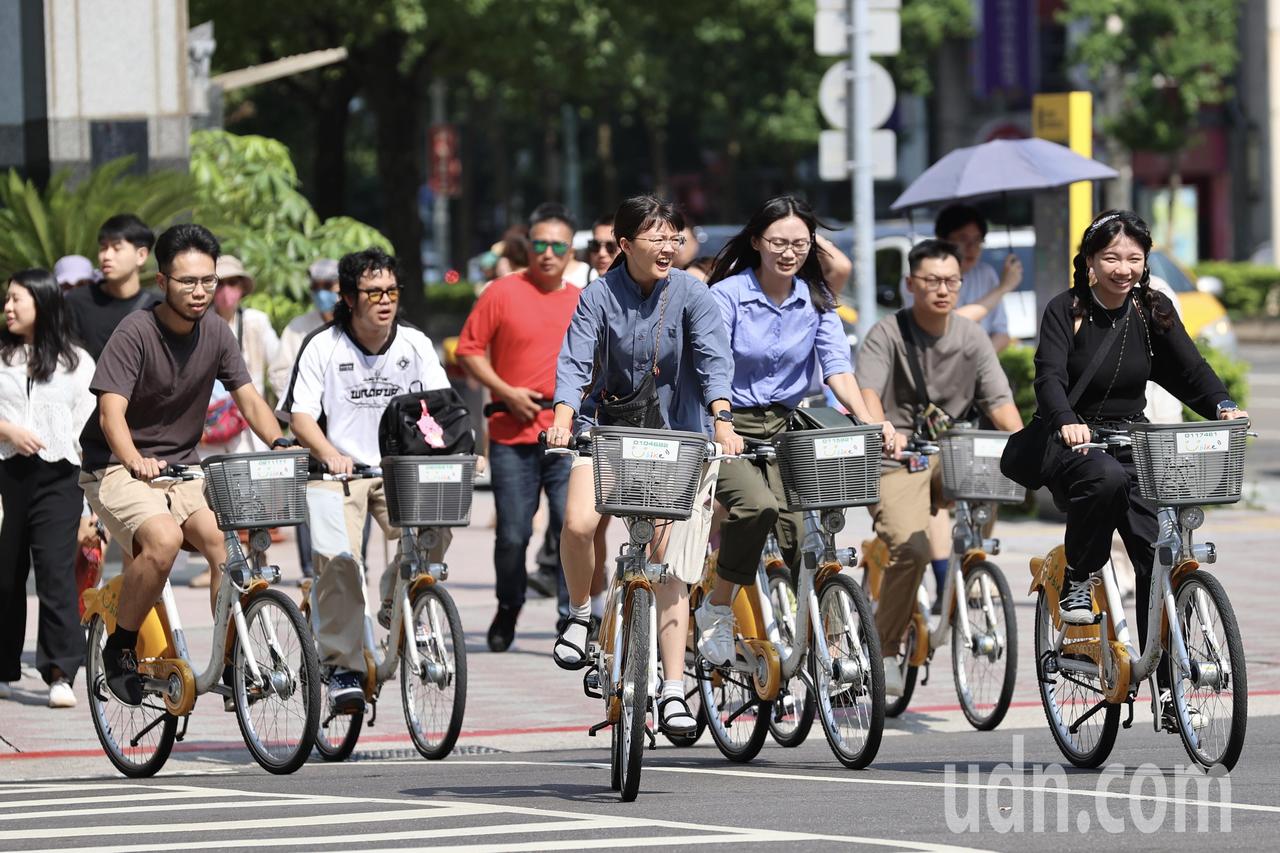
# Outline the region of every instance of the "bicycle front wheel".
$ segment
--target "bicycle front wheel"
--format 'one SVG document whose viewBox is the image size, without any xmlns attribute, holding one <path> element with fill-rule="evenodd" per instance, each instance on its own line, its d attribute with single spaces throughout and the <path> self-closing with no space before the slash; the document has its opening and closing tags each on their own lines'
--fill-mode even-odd
<svg viewBox="0 0 1280 853">
<path fill-rule="evenodd" d="M 246 637 L 234 636 L 232 693 L 238 722 L 246 745 L 257 762 L 272 774 L 293 773 L 305 762 L 313 747 L 318 726 L 321 701 L 318 657 L 312 635 L 295 603 L 279 590 L 265 589 L 253 595 L 245 609 Z M 257 666 L 257 685 L 253 680 L 247 651 L 251 651 Z"/>
<path fill-rule="evenodd" d="M 974 564 L 963 578 L 963 599 L 971 635 L 970 643 L 966 646 L 958 617 L 952 620 L 952 662 L 957 694 L 965 717 L 976 730 L 987 731 L 996 728 L 1006 715 L 1011 702 L 1016 674 L 1017 650 L 1016 616 L 1011 593 L 1002 571 L 994 564 L 984 561 Z"/>
<path fill-rule="evenodd" d="M 93 724 L 99 740 L 110 761 L 124 775 L 134 778 L 151 777 L 165 764 L 174 744 L 178 719 L 167 712 L 162 698 L 153 694 L 145 695 L 142 704 L 136 707 L 120 703 L 106 685 L 102 654 L 107 635 L 106 627 L 101 617 L 94 616 L 89 627 L 86 669 L 88 700 Z"/>
<path fill-rule="evenodd" d="M 809 656 L 810 670 L 817 696 L 818 712 L 831 749 L 841 763 L 852 769 L 860 769 L 869 765 L 877 753 L 882 737 L 885 711 L 884 678 L 880 644 L 870 606 L 861 587 L 850 578 L 839 574 L 829 577 L 818 593 L 818 608 L 813 627 L 815 632 L 821 631 L 831 656 L 832 672 L 826 672 L 820 662 L 816 643 Z"/>
<path fill-rule="evenodd" d="M 1064 756 L 1075 766 L 1083 768 L 1096 768 L 1106 760 L 1112 749 L 1119 727 L 1120 705 L 1108 704 L 1099 711 L 1095 709 L 1104 699 L 1099 676 L 1073 672 L 1069 673 L 1056 668 L 1050 673 L 1048 662 L 1054 659 L 1056 635 L 1052 622 L 1052 609 L 1059 605 L 1042 588 L 1037 597 L 1035 620 L 1035 641 L 1036 667 L 1041 698 L 1050 731 Z"/>
<path fill-rule="evenodd" d="M 447 591 L 437 583 L 423 587 L 413 598 L 411 616 L 422 671 L 415 673 L 406 648 L 400 657 L 400 674 L 403 708 L 410 735 L 421 755 L 432 760 L 442 759 L 451 752 L 459 735 L 465 710 L 467 679 L 467 665 L 464 634 L 456 606 Z"/>
<path fill-rule="evenodd" d="M 809 734 L 816 715 L 816 701 L 807 679 L 801 671 L 797 671 L 796 676 L 784 684 L 773 705 L 769 720 L 769 731 L 776 743 L 787 748 L 793 748 L 803 743 Z M 798 607 L 791 572 L 783 567 L 772 567 L 767 572 L 770 598 L 782 645 L 791 654 L 796 647 L 796 619 Z"/>
<path fill-rule="evenodd" d="M 1203 571 L 1195 571 L 1185 576 L 1178 586 L 1175 597 L 1178 626 L 1186 644 L 1194 679 L 1182 677 L 1167 649 L 1164 661 L 1169 670 L 1172 697 L 1180 735 L 1190 758 L 1205 769 L 1220 766 L 1228 770 L 1233 769 L 1243 749 L 1247 722 L 1247 674 L 1241 638 L 1233 610 L 1225 591 L 1215 577 Z"/>
<path fill-rule="evenodd" d="M 632 591 L 626 621 L 619 703 L 619 718 L 615 726 L 617 747 L 613 758 L 622 802 L 634 801 L 638 793 L 645 740 L 650 682 L 650 645 L 654 640 L 650 631 L 650 616 L 653 605 L 650 590 L 639 586 Z"/>
</svg>

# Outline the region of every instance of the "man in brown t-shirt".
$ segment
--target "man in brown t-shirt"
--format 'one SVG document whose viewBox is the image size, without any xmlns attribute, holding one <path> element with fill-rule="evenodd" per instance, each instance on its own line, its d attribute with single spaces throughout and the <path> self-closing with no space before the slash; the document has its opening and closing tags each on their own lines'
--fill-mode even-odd
<svg viewBox="0 0 1280 853">
<path fill-rule="evenodd" d="M 990 339 L 978 324 L 954 313 L 962 281 L 958 251 L 954 245 L 938 240 L 925 240 L 911 250 L 906 285 L 914 300 L 906 317 L 927 390 L 924 396 L 917 391 L 897 315 L 887 317 L 870 330 L 857 355 L 856 378 L 873 420 L 889 420 L 895 426 L 895 457 L 914 433 L 916 416 L 926 400 L 958 419 L 975 405 L 988 415 L 997 430 L 1016 431 L 1023 426 L 1006 378 Z M 886 695 L 901 695 L 904 681 L 896 655 L 911 617 L 918 588 L 927 565 L 935 555 L 945 559 L 950 549 L 949 527 L 942 494 L 939 459 L 935 456 L 929 471 L 911 472 L 898 461 L 885 461 L 882 473 L 880 503 L 871 508 L 876 534 L 887 544 L 890 558 L 882 584 L 876 620 L 884 654 Z M 939 553 L 931 549 L 930 540 L 939 543 Z"/>
<path fill-rule="evenodd" d="M 115 628 L 102 653 L 107 685 L 120 702 L 137 706 L 144 698 L 134 652 L 139 626 L 160 595 L 177 553 L 185 543 L 200 551 L 215 571 L 211 594 L 216 597 L 218 569 L 228 559 L 224 539 L 206 502 L 200 481 L 151 484 L 169 464 L 199 464 L 197 449 L 215 377 L 224 384 L 255 434 L 274 447 L 286 444 L 271 409 L 253 387 L 230 327 L 208 311 L 217 282 L 214 268 L 220 245 L 210 232 L 200 225 L 179 225 L 169 229 L 156 241 L 157 282 L 164 301 L 150 309 L 131 314 L 122 321 L 103 349 L 90 387 L 98 397 L 98 406 L 82 432 L 83 468 L 80 483 L 91 506 L 124 549 L 135 557 L 125 569 Z"/>
</svg>

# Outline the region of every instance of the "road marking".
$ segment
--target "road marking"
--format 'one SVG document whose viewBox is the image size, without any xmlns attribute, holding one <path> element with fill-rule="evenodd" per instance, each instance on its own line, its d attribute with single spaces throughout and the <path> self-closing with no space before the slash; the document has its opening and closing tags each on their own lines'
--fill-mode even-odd
<svg viewBox="0 0 1280 853">
<path fill-rule="evenodd" d="M 82 797 L 67 797 L 6 801 L 0 803 L 0 809 L 8 809 L 26 807 L 40 807 L 89 803 L 128 802 L 137 803 L 138 793 Z M 148 801 L 159 800 L 186 799 L 202 796 L 233 796 L 233 793 L 202 793 L 201 789 L 174 790 L 165 785 L 159 789 L 142 786 L 128 786 L 137 791 L 146 791 Z M 92 790 L 102 790 L 107 786 L 93 786 Z"/>
<path fill-rule="evenodd" d="M 161 805 L 153 805 L 154 796 L 147 794 L 145 813 L 189 810 L 201 812 L 219 810 L 241 809 L 248 813 L 260 808 L 285 807 L 296 807 L 312 805 L 340 805 L 350 803 L 350 798 L 338 796 L 316 796 L 305 801 L 294 798 L 280 799 L 264 799 L 260 797 L 243 800 L 224 800 L 216 802 L 188 803 L 177 803 Z M 130 798 L 132 804 L 124 806 L 75 809 L 61 809 L 50 811 L 28 812 L 0 815 L 0 822 L 26 820 L 49 817 L 58 818 L 116 814 L 121 815 L 138 814 L 140 810 L 137 796 Z"/>
</svg>

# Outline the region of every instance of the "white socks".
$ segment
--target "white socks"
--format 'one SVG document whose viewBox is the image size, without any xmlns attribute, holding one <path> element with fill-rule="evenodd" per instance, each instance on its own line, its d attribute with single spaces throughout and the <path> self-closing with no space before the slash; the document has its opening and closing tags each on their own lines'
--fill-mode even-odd
<svg viewBox="0 0 1280 853">
<path fill-rule="evenodd" d="M 585 651 L 587 646 L 588 628 L 576 622 L 571 622 L 564 631 L 563 638 L 565 642 Z M 590 601 L 581 605 L 570 605 L 570 616 L 588 623 L 592 614 L 592 606 Z M 567 650 L 559 655 L 566 663 L 572 663 L 581 659 L 574 652 Z"/>
</svg>

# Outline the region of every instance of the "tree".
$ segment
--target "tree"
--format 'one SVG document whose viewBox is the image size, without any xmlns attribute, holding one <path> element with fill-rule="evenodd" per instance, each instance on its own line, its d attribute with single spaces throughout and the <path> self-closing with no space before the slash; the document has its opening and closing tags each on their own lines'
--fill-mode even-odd
<svg viewBox="0 0 1280 853">
<path fill-rule="evenodd" d="M 1223 103 L 1233 91 L 1227 82 L 1238 65 L 1238 18 L 1242 0 L 1068 0 L 1061 19 L 1084 30 L 1076 43 L 1072 60 L 1083 65 L 1092 78 L 1105 84 L 1101 113 L 1104 133 L 1128 153 L 1143 150 L 1164 154 L 1168 160 L 1170 179 L 1170 224 L 1175 196 L 1180 184 L 1180 157 L 1194 141 L 1202 108 Z M 1119 204 L 1128 207 L 1129 199 L 1122 199 Z"/>
<path fill-rule="evenodd" d="M 933 90 L 931 59 L 945 40 L 967 38 L 974 36 L 974 6 L 971 0 L 903 0 L 900 17 L 902 47 L 897 55 L 885 58 L 884 65 L 894 78 L 898 91 L 928 96 Z"/>
</svg>

